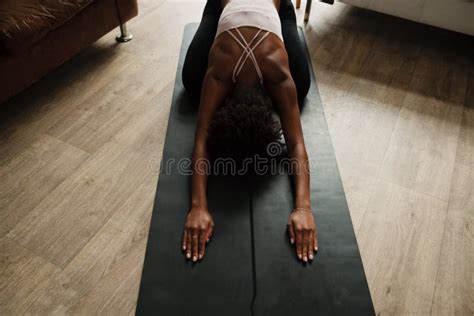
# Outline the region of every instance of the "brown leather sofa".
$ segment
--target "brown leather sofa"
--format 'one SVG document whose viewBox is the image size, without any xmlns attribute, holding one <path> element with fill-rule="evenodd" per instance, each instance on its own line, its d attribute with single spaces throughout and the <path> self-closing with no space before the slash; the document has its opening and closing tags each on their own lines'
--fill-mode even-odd
<svg viewBox="0 0 474 316">
<path fill-rule="evenodd" d="M 131 39 L 131 35 L 127 31 L 125 22 L 138 14 L 137 0 L 0 0 L 0 104 L 9 98 L 30 85 L 114 28 L 120 25 L 121 35 L 117 37 L 117 41 L 127 41 Z"/>
</svg>

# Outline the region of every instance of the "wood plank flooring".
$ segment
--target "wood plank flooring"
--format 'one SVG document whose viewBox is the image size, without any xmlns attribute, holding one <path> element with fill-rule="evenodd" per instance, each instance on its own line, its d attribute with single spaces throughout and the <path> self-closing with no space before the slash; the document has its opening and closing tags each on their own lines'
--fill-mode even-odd
<svg viewBox="0 0 474 316">
<path fill-rule="evenodd" d="M 183 28 L 186 23 L 199 21 L 205 1 L 140 0 L 140 17 L 128 24 L 135 37 L 131 43 L 119 45 L 114 42 L 114 30 L 38 83 L 0 107 L 0 315 L 35 314 L 134 315 L 150 218 Z M 306 34 L 357 237 L 376 310 L 379 315 L 472 315 L 474 310 L 474 42 L 471 37 L 336 3 L 333 7 L 315 1 Z M 301 9 L 297 13 L 300 24 L 304 13 Z"/>
</svg>

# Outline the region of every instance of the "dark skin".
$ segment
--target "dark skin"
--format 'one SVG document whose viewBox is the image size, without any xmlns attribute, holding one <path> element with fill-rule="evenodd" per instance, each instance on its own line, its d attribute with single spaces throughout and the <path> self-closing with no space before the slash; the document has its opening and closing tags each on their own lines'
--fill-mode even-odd
<svg viewBox="0 0 474 316">
<path fill-rule="evenodd" d="M 212 236 L 215 225 L 207 204 L 207 178 L 208 173 L 199 162 L 208 158 L 206 145 L 209 125 L 217 108 L 222 105 L 225 99 L 235 88 L 246 87 L 254 87 L 260 84 L 258 76 L 252 63 L 248 60 L 237 78 L 237 82 L 233 84 L 232 75 L 235 64 L 242 53 L 242 49 L 228 33 L 222 33 L 214 42 L 209 54 L 209 64 L 203 83 L 199 109 L 193 156 L 192 193 L 191 209 L 188 213 L 183 234 L 182 247 L 186 258 L 195 262 L 204 258 L 206 247 Z M 288 219 L 288 231 L 290 243 L 295 245 L 296 256 L 300 261 L 307 262 L 313 260 L 315 253 L 318 249 L 316 226 L 310 203 L 310 191 L 309 164 L 302 131 L 296 88 L 290 72 L 287 52 L 281 39 L 274 34 L 270 34 L 254 52 L 262 72 L 264 80 L 264 87 L 272 99 L 274 105 L 279 113 L 283 132 L 287 146 L 289 157 L 297 161 L 299 165 L 304 167 L 294 175 L 295 191 L 295 206 Z M 239 30 L 248 41 L 255 35 L 258 30 L 252 27 L 240 27 Z M 275 7 L 279 8 L 280 0 L 274 0 Z M 225 0 L 221 2 L 223 7 L 232 0 Z"/>
</svg>

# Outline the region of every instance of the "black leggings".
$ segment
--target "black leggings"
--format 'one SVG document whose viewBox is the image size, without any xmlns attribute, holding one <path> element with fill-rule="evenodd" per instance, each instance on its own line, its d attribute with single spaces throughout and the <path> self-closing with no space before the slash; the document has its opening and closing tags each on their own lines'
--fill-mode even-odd
<svg viewBox="0 0 474 316">
<path fill-rule="evenodd" d="M 183 83 L 186 89 L 192 96 L 199 97 L 201 91 L 203 80 L 207 70 L 208 60 L 208 55 L 216 34 L 219 18 L 222 10 L 221 5 L 221 0 L 208 0 L 203 14 L 201 22 L 187 52 L 183 68 L 182 77 Z M 310 77 L 309 66 L 305 49 L 299 37 L 294 9 L 291 0 L 281 0 L 279 12 L 282 28 L 283 37 L 285 46 L 289 59 L 290 71 L 296 86 L 299 100 L 303 100 L 309 90 L 310 84 Z"/>
</svg>

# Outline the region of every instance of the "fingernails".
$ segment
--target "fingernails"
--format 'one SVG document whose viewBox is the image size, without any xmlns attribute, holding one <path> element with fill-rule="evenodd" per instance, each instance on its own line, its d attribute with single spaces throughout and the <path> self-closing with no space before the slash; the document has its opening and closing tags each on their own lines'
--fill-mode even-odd
<svg viewBox="0 0 474 316">
<path fill-rule="evenodd" d="M 182 247 L 183 250 L 186 250 L 186 246 L 184 244 Z"/>
<path fill-rule="evenodd" d="M 308 260 L 308 259 L 305 255 L 303 258 L 304 263 L 305 262 L 309 261 Z"/>
<path fill-rule="evenodd" d="M 315 251 L 318 251 L 318 247 L 315 247 Z"/>
<path fill-rule="evenodd" d="M 187 259 L 191 258 L 191 254 L 189 253 L 187 253 L 186 256 L 186 258 L 189 258 Z"/>
<path fill-rule="evenodd" d="M 290 240 L 291 245 L 292 244 L 294 244 L 294 239 L 292 237 Z"/>
<path fill-rule="evenodd" d="M 311 260 L 313 260 L 313 255 L 311 253 L 309 256 L 310 261 Z"/>
<path fill-rule="evenodd" d="M 193 259 L 192 259 L 194 263 L 197 259 L 197 257 L 195 256 L 193 256 Z"/>
<path fill-rule="evenodd" d="M 298 258 L 301 259 L 302 259 L 302 255 L 300 254 L 298 254 Z"/>
<path fill-rule="evenodd" d="M 201 255 L 203 254 L 199 254 L 199 259 L 202 259 L 203 256 Z"/>
<path fill-rule="evenodd" d="M 206 241 L 208 244 L 210 240 L 208 239 Z"/>
</svg>

